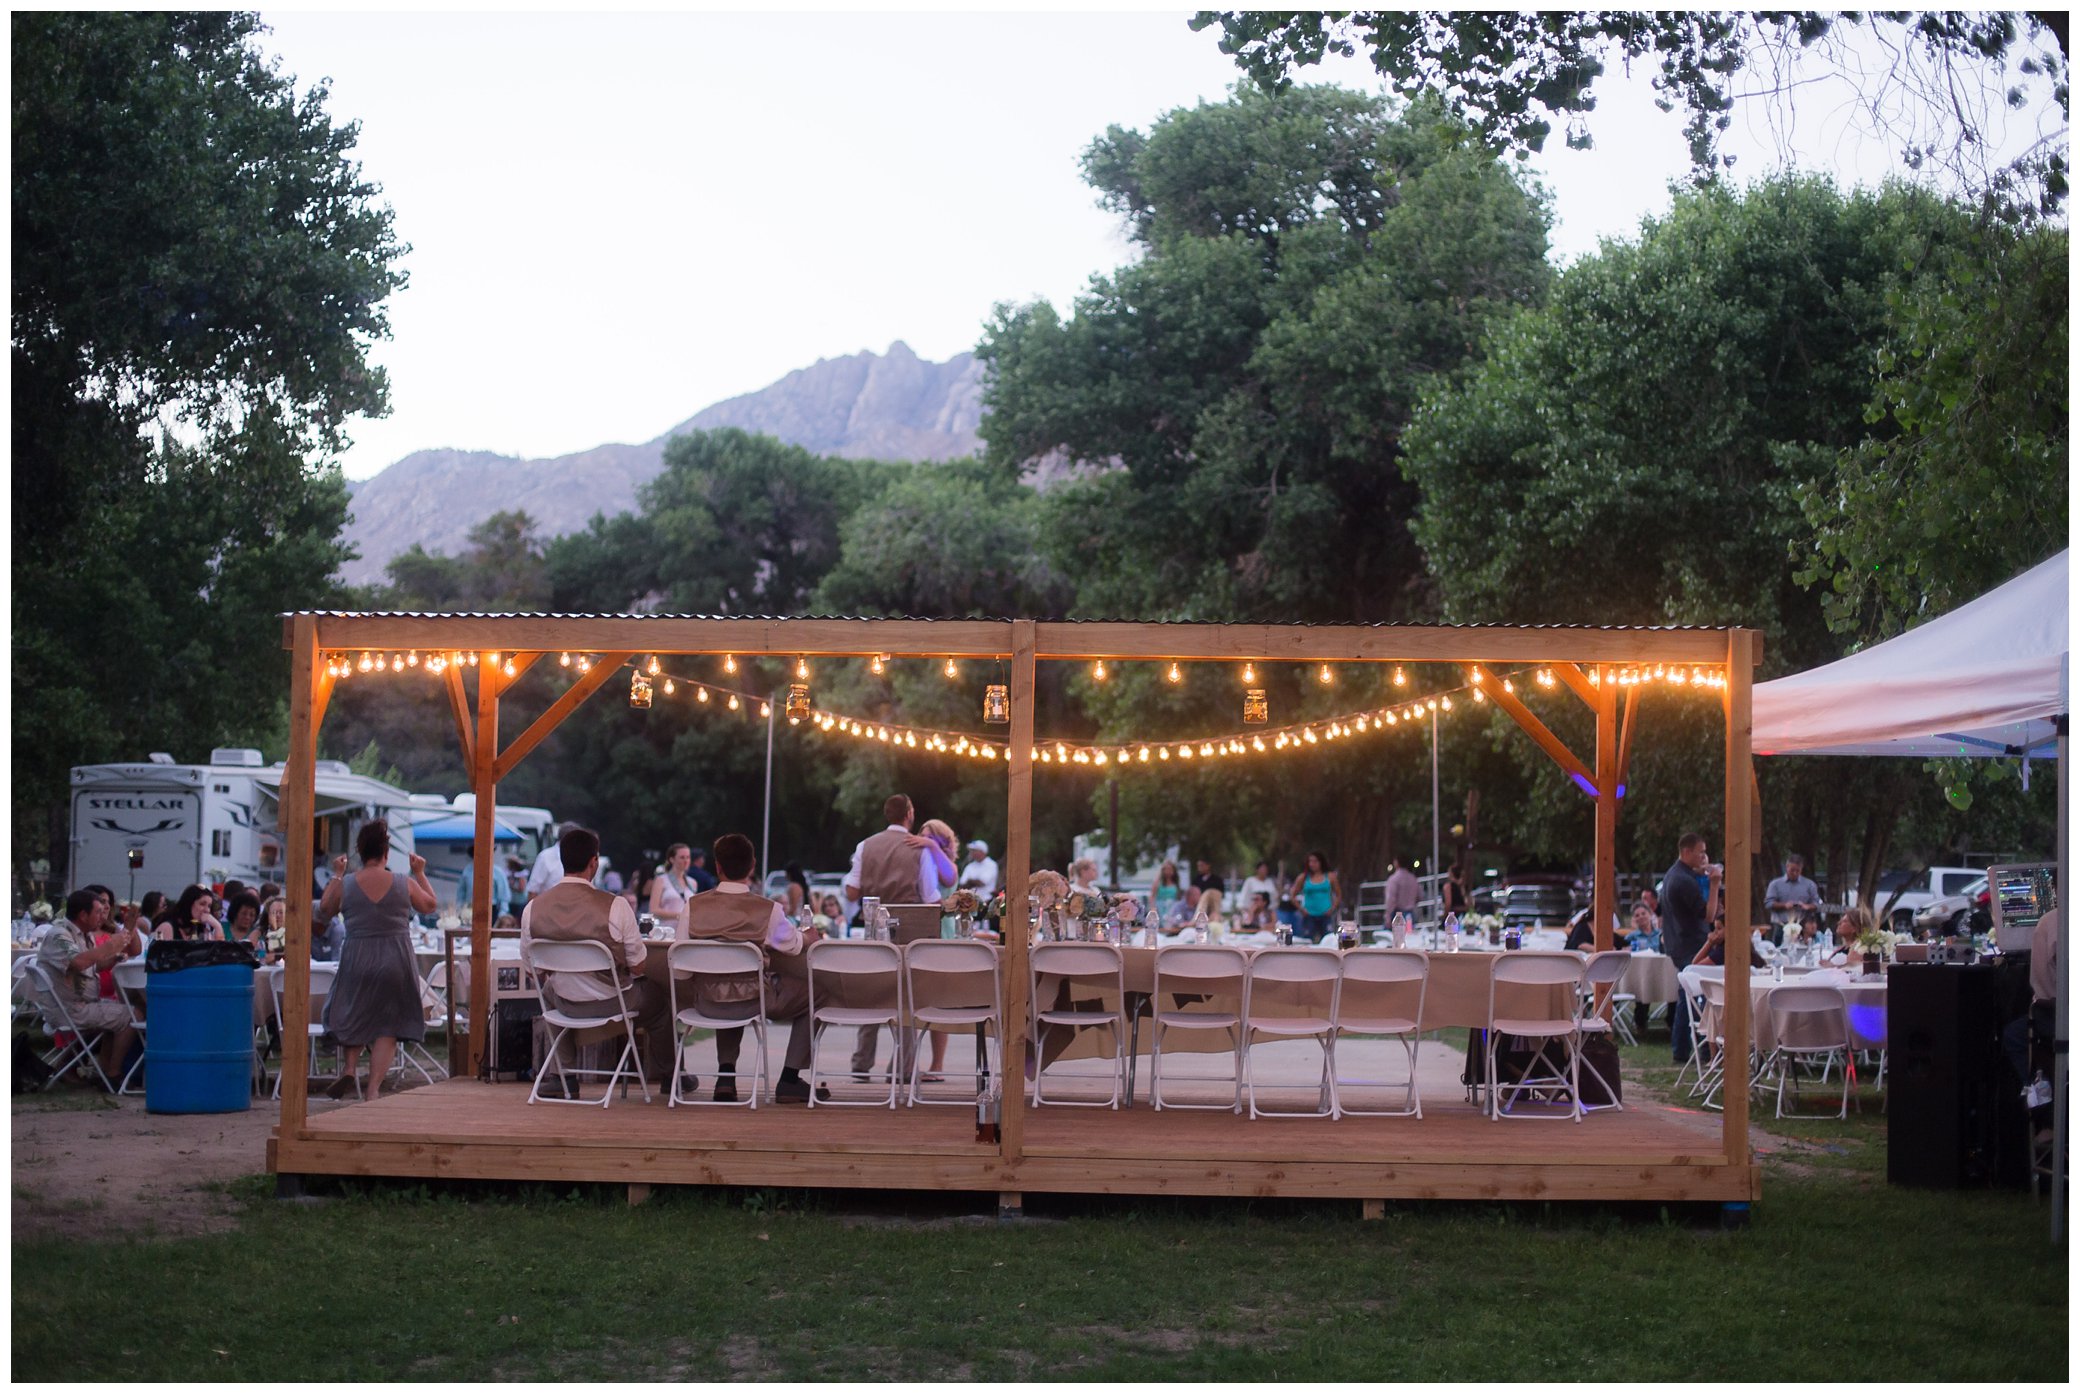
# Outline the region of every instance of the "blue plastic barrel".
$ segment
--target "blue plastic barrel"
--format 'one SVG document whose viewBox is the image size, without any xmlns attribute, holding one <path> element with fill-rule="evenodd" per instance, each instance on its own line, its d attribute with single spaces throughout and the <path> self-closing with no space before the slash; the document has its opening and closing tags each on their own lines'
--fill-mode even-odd
<svg viewBox="0 0 2080 1394">
<path fill-rule="evenodd" d="M 146 1107 L 152 1113 L 219 1113 L 249 1110 L 253 1064 L 253 967 L 242 965 L 221 965 L 150 974 L 147 980 Z"/>
</svg>

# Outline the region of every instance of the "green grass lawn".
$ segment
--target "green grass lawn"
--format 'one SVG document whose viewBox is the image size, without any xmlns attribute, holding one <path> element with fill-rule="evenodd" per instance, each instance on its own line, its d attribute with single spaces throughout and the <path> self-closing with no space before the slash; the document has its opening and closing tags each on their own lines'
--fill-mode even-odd
<svg viewBox="0 0 2080 1394">
<path fill-rule="evenodd" d="M 2061 1380 L 2067 1375 L 2066 1256 L 2047 1242 L 2047 1205 L 2016 1193 L 1907 1191 L 1884 1184 L 1884 1121 L 1869 1090 L 1860 1118 L 1767 1126 L 1765 1194 L 1746 1228 L 1722 1230 L 1712 1210 L 1441 1203 L 1390 1207 L 1384 1222 L 1360 1223 L 1357 1203 L 1028 1200 L 1028 1219 L 1003 1225 L 976 1212 L 988 1199 L 672 1189 L 631 1210 L 620 1188 L 346 1185 L 305 1203 L 276 1202 L 265 1179 L 237 1183 L 244 1210 L 237 1230 L 199 1238 L 13 1245 L 15 1379 L 1097 1379 L 1114 1380 L 1729 1379 Z M 1668 1080 L 1665 1042 L 1627 1051 L 1627 1085 Z M 107 1320 L 114 1293 L 131 1294 L 118 1321 Z"/>
</svg>

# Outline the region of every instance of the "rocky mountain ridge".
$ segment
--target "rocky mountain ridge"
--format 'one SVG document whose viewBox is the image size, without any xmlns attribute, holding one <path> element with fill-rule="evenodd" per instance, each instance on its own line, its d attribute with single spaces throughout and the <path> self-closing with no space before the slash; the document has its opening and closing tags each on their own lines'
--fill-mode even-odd
<svg viewBox="0 0 2080 1394">
<path fill-rule="evenodd" d="M 961 353 L 941 364 L 922 359 L 898 340 L 883 354 L 868 352 L 816 362 L 764 388 L 711 405 L 648 443 L 606 445 L 551 459 L 524 459 L 482 451 L 435 449 L 414 452 L 354 486 L 346 538 L 361 554 L 341 568 L 348 583 L 381 581 L 387 561 L 418 543 L 431 552 L 460 551 L 471 528 L 496 511 L 525 509 L 544 537 L 581 530 L 596 511 L 610 515 L 634 508 L 637 487 L 660 472 L 665 441 L 691 431 L 730 427 L 766 434 L 821 454 L 863 459 L 940 460 L 970 455 L 980 448 L 981 369 L 972 353 Z"/>
</svg>

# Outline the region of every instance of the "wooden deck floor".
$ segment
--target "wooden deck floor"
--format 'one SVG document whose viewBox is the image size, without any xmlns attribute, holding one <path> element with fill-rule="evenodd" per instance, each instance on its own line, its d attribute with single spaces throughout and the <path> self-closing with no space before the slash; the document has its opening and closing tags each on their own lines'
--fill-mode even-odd
<svg viewBox="0 0 2080 1394">
<path fill-rule="evenodd" d="M 972 1111 L 964 1108 L 671 1108 L 633 1096 L 606 1109 L 528 1104 L 526 1085 L 456 1080 L 313 1114 L 301 1137 L 276 1136 L 269 1153 L 276 1172 L 335 1175 L 1071 1193 L 1330 1196 L 1388 1198 L 1743 1201 L 1756 1198 L 1757 1169 L 1722 1156 L 1718 1116 L 1647 1105 L 1595 1114 L 1581 1123 L 1489 1119 L 1459 1099 L 1426 1100 L 1423 1119 L 1251 1120 L 1225 1112 L 1126 1110 L 1051 1107 L 1028 1111 L 1023 1157 L 1007 1162 L 995 1146 L 975 1143 Z"/>
</svg>

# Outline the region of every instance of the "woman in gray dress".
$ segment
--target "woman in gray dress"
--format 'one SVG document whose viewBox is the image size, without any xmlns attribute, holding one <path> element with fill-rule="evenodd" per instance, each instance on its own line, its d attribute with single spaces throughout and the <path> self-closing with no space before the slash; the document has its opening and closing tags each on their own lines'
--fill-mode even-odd
<svg viewBox="0 0 2080 1394">
<path fill-rule="evenodd" d="M 367 1098 L 377 1097 L 390 1068 L 398 1040 L 423 1041 L 425 1025 L 418 973 L 409 931 L 411 913 L 431 913 L 439 903 L 424 874 L 425 859 L 412 854 L 408 881 L 388 870 L 389 832 L 384 820 L 372 820 L 359 830 L 356 846 L 363 868 L 349 876 L 346 856 L 337 857 L 318 909 L 319 923 L 343 914 L 346 932 L 336 977 L 323 1009 L 323 1025 L 343 1046 L 343 1071 L 325 1090 L 330 1098 L 341 1098 L 354 1085 L 361 1049 L 369 1048 L 371 1077 Z"/>
</svg>

